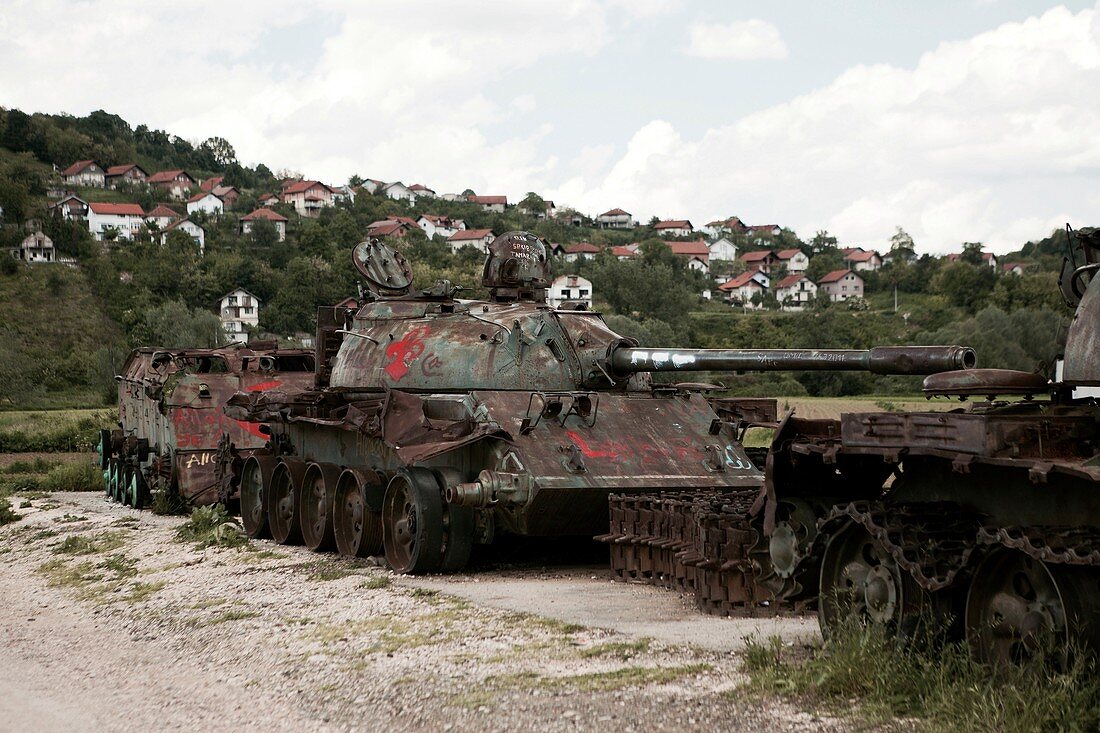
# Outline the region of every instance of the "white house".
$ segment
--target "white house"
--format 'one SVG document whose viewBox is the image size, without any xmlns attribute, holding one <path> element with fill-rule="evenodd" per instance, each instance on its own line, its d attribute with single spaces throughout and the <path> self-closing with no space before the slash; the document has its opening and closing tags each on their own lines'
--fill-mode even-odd
<svg viewBox="0 0 1100 733">
<path fill-rule="evenodd" d="M 785 265 L 789 274 L 801 273 L 805 272 L 809 264 L 809 257 L 799 249 L 794 248 L 776 251 L 776 260 L 779 265 Z"/>
<path fill-rule="evenodd" d="M 363 190 L 372 195 L 378 193 L 387 184 L 383 181 L 368 178 L 361 184 L 360 189 Z"/>
<path fill-rule="evenodd" d="M 694 232 L 694 228 L 689 220 L 663 220 L 656 223 L 654 227 L 657 234 L 663 237 L 684 237 L 689 236 Z"/>
<path fill-rule="evenodd" d="M 417 198 L 423 197 L 430 198 L 436 198 L 437 196 L 436 192 L 426 186 L 417 183 L 408 187 L 408 190 Z"/>
<path fill-rule="evenodd" d="M 673 253 L 687 260 L 686 264 L 689 269 L 705 273 L 709 271 L 709 263 L 710 251 L 705 241 L 701 239 L 687 242 L 679 241 L 668 242 L 669 247 Z"/>
<path fill-rule="evenodd" d="M 121 185 L 144 185 L 148 177 L 147 172 L 139 166 L 135 164 L 125 164 L 108 168 L 105 173 L 106 186 L 112 189 L 116 189 Z"/>
<path fill-rule="evenodd" d="M 718 287 L 719 291 L 723 293 L 727 300 L 748 307 L 755 307 L 752 303 L 753 296 L 763 295 L 769 287 L 770 281 L 767 275 L 759 270 L 749 270 L 727 281 Z"/>
<path fill-rule="evenodd" d="M 862 297 L 864 293 L 864 285 L 862 277 L 849 269 L 841 269 L 830 272 L 819 280 L 818 285 L 819 292 L 834 302 L 848 300 L 849 298 Z"/>
<path fill-rule="evenodd" d="M 73 164 L 60 173 L 66 184 L 74 186 L 82 186 L 104 188 L 106 171 L 94 160 L 82 160 Z"/>
<path fill-rule="evenodd" d="M 118 239 L 132 240 L 138 235 L 144 223 L 144 213 L 138 204 L 120 203 L 92 202 L 88 204 L 87 222 L 89 231 L 98 242 L 107 239 L 106 233 L 112 230 L 116 231 Z"/>
<path fill-rule="evenodd" d="M 458 252 L 462 247 L 471 246 L 475 246 L 485 250 L 491 242 L 495 239 L 495 235 L 491 229 L 466 229 L 457 231 L 446 240 L 451 247 L 453 252 Z"/>
<path fill-rule="evenodd" d="M 205 230 L 200 226 L 188 219 L 179 219 L 163 229 L 159 235 L 159 241 L 161 245 L 166 245 L 169 233 L 176 230 L 182 231 L 192 237 L 196 241 L 199 246 L 200 254 L 204 253 L 205 243 Z"/>
<path fill-rule="evenodd" d="M 744 233 L 749 229 L 739 218 L 734 216 L 724 220 L 717 220 L 709 222 L 701 228 L 704 233 L 712 237 L 719 237 L 724 234 L 735 233 Z"/>
<path fill-rule="evenodd" d="M 179 213 L 164 204 L 160 204 L 150 211 L 146 213 L 144 218 L 147 225 L 154 226 L 158 231 L 167 226 L 180 217 Z"/>
<path fill-rule="evenodd" d="M 551 308 L 559 308 L 564 303 L 584 303 L 584 309 L 590 310 L 592 306 L 592 283 L 588 279 L 575 275 L 561 275 L 553 280 L 547 294 L 547 301 Z"/>
<path fill-rule="evenodd" d="M 453 235 L 455 232 L 466 229 L 466 225 L 464 221 L 460 219 L 454 219 L 445 216 L 430 214 L 425 214 L 420 216 L 416 223 L 425 233 L 429 239 L 433 238 L 438 235 L 446 239 Z"/>
<path fill-rule="evenodd" d="M 623 229 L 632 228 L 634 224 L 631 214 L 620 208 L 614 208 L 597 216 L 596 221 L 597 225 L 602 228 L 613 229 Z"/>
<path fill-rule="evenodd" d="M 258 313 L 262 303 L 258 298 L 241 287 L 221 297 L 219 304 L 219 314 L 224 331 L 231 342 L 248 342 L 248 329 L 258 327 Z"/>
<path fill-rule="evenodd" d="M 224 205 L 223 201 L 211 192 L 207 192 L 197 194 L 188 199 L 186 206 L 188 215 L 202 212 L 210 216 L 218 216 L 222 214 L 224 210 Z"/>
<path fill-rule="evenodd" d="M 565 245 L 563 259 L 568 262 L 574 262 L 580 260 L 591 259 L 601 252 L 599 247 L 587 242 L 574 243 L 566 246 Z"/>
<path fill-rule="evenodd" d="M 869 250 L 871 251 L 864 250 L 860 247 L 852 247 L 842 250 L 844 258 L 850 269 L 857 272 L 868 271 L 875 271 L 881 268 L 883 263 L 881 257 L 877 251 Z"/>
<path fill-rule="evenodd" d="M 627 260 L 635 258 L 639 255 L 639 244 L 630 244 L 623 246 L 613 246 L 610 251 L 611 254 L 619 260 Z"/>
<path fill-rule="evenodd" d="M 501 196 L 489 195 L 487 196 L 471 195 L 466 198 L 470 203 L 475 203 L 481 206 L 483 210 L 498 213 L 504 213 L 507 203 L 507 196 Z"/>
<path fill-rule="evenodd" d="M 256 221 L 263 220 L 270 221 L 277 232 L 279 242 L 285 241 L 287 222 L 287 218 L 267 208 L 259 208 L 240 219 L 240 230 L 241 234 L 247 234 L 251 232 L 253 225 Z"/>
<path fill-rule="evenodd" d="M 286 181 L 281 195 L 282 201 L 292 205 L 300 216 L 314 218 L 319 217 L 321 209 L 333 206 L 335 202 L 334 194 L 331 188 L 324 184 L 313 180 Z"/>
<path fill-rule="evenodd" d="M 54 262 L 56 258 L 56 251 L 52 240 L 42 232 L 34 232 L 22 240 L 19 246 L 11 249 L 10 253 L 13 258 L 29 263 L 45 263 Z"/>
<path fill-rule="evenodd" d="M 817 294 L 817 285 L 802 273 L 795 273 L 789 275 L 778 282 L 775 287 L 775 295 L 782 308 L 789 310 L 799 310 L 806 306 Z"/>
<path fill-rule="evenodd" d="M 711 261 L 736 261 L 738 250 L 737 246 L 728 239 L 723 236 L 708 243 L 709 255 Z"/>
<path fill-rule="evenodd" d="M 382 189 L 383 194 L 389 198 L 395 200 L 404 200 L 412 203 L 417 199 L 417 194 L 401 182 L 397 181 L 386 185 Z"/>
</svg>

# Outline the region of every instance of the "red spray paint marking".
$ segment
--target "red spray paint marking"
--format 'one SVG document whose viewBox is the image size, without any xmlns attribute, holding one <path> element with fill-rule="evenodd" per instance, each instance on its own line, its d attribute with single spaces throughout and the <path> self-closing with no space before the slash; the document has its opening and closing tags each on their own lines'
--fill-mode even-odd
<svg viewBox="0 0 1100 733">
<path fill-rule="evenodd" d="M 251 392 L 264 391 L 276 388 L 282 386 L 282 382 L 278 380 L 272 380 L 264 382 L 258 383 L 247 388 L 246 391 Z"/>
<path fill-rule="evenodd" d="M 390 344 L 386 349 L 386 357 L 393 360 L 383 370 L 395 381 L 399 381 L 406 376 L 412 363 L 416 361 L 425 349 L 423 338 L 430 331 L 425 325 L 412 330 L 401 339 Z"/>
<path fill-rule="evenodd" d="M 586 440 L 574 431 L 570 430 L 565 433 L 577 446 L 586 457 L 601 458 L 618 458 L 619 452 L 612 450 L 597 450 L 589 446 Z"/>
</svg>

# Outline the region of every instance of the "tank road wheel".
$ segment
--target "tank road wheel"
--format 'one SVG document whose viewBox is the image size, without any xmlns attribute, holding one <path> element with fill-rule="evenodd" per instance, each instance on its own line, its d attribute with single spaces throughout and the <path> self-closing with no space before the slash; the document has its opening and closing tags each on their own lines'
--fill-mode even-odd
<svg viewBox="0 0 1100 733">
<path fill-rule="evenodd" d="M 111 499 L 117 502 L 121 501 L 120 487 L 121 487 L 124 468 L 121 458 L 111 458 L 112 463 L 109 469 L 111 475 L 109 485 L 109 490 Z"/>
<path fill-rule="evenodd" d="M 275 468 L 272 475 L 270 490 L 267 494 L 268 508 L 268 521 L 273 539 L 280 544 L 299 544 L 301 540 L 300 515 L 298 511 L 299 494 L 305 466 L 301 461 L 287 460 L 279 463 Z"/>
<path fill-rule="evenodd" d="M 340 554 L 349 557 L 365 557 L 381 553 L 383 548 L 383 532 L 381 515 L 370 509 L 366 502 L 364 488 L 367 480 L 357 471 L 349 469 L 341 473 L 337 483 L 334 501 L 334 529 L 336 544 Z"/>
<path fill-rule="evenodd" d="M 254 538 L 269 536 L 267 511 L 264 503 L 265 488 L 269 488 L 277 459 L 271 456 L 251 456 L 245 462 L 242 468 L 240 484 L 240 511 L 242 523 L 247 536 Z"/>
<path fill-rule="evenodd" d="M 899 636 L 909 636 L 920 621 L 925 595 L 908 572 L 901 569 L 883 545 L 858 524 L 849 524 L 829 540 L 822 559 L 819 590 L 819 622 L 823 636 L 828 637 L 830 632 L 849 623 L 873 624 Z"/>
<path fill-rule="evenodd" d="M 403 574 L 418 574 L 438 571 L 442 564 L 443 536 L 443 509 L 441 492 L 434 476 L 427 469 L 407 468 L 396 474 L 387 486 L 383 506 L 383 539 L 386 559 L 395 572 Z"/>
<path fill-rule="evenodd" d="M 306 469 L 299 497 L 299 511 L 304 544 L 311 550 L 327 550 L 335 547 L 335 539 L 333 522 L 336 487 L 340 474 L 340 469 L 332 464 L 311 463 Z"/>
<path fill-rule="evenodd" d="M 974 655 L 982 661 L 995 664 L 1020 663 L 1045 656 L 1057 663 L 1067 662 L 1072 645 L 1097 648 L 1099 637 L 1097 615 L 1100 611 L 1100 589 L 1097 569 L 1093 567 L 1047 564 L 1019 551 L 1006 549 L 994 553 L 979 566 L 970 586 L 965 613 L 967 641 Z"/>
<path fill-rule="evenodd" d="M 444 531 L 441 570 L 445 572 L 456 572 L 463 569 L 468 562 L 473 547 L 476 528 L 476 517 L 474 508 L 443 503 L 443 519 Z M 434 471 L 440 490 L 445 492 L 446 488 L 460 483 L 464 480 L 460 472 L 451 468 L 442 468 Z"/>
<path fill-rule="evenodd" d="M 129 478 L 126 488 L 126 504 L 136 509 L 141 509 L 147 504 L 146 499 L 148 491 L 144 475 L 139 467 L 135 467 L 131 469 Z"/>
<path fill-rule="evenodd" d="M 112 458 L 108 458 L 106 467 L 103 472 L 105 489 L 105 494 L 109 499 L 113 499 L 114 493 L 113 484 L 115 473 L 115 465 L 118 459 Z"/>
<path fill-rule="evenodd" d="M 99 466 L 101 470 L 106 470 L 108 466 L 111 449 L 111 434 L 109 430 L 102 428 L 99 432 L 99 439 L 97 445 L 97 451 Z"/>
</svg>

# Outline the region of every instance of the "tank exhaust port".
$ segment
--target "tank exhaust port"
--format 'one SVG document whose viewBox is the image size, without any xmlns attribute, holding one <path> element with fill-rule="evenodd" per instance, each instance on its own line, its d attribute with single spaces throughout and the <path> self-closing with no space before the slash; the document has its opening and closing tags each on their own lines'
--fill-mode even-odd
<svg viewBox="0 0 1100 733">
<path fill-rule="evenodd" d="M 447 502 L 454 505 L 481 508 L 500 505 L 508 505 L 521 506 L 526 504 L 531 494 L 532 479 L 530 475 L 489 470 L 482 470 L 476 481 L 451 485 L 445 489 L 444 495 Z"/>
</svg>

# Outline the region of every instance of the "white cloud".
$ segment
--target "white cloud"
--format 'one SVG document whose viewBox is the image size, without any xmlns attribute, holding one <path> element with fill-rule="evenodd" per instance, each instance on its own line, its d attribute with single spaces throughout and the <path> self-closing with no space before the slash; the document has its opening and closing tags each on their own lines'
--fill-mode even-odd
<svg viewBox="0 0 1100 733">
<path fill-rule="evenodd" d="M 848 242 L 884 247 L 897 224 L 913 234 L 921 251 L 950 251 L 966 240 L 981 240 L 996 251 L 1007 251 L 1068 221 L 1078 225 L 1095 223 L 1095 193 L 1100 158 L 1100 13 L 1056 8 L 1039 17 L 1008 24 L 966 40 L 945 43 L 923 55 L 913 69 L 882 65 L 852 67 L 825 87 L 705 132 L 696 139 L 683 139 L 668 122 L 654 121 L 640 128 L 621 157 L 599 178 L 572 179 L 552 193 L 556 200 L 569 198 L 594 210 L 612 201 L 638 215 L 688 215 L 702 223 L 717 215 L 740 215 L 746 222 L 790 224 L 805 237 L 824 227 Z"/>
<path fill-rule="evenodd" d="M 785 59 L 788 55 L 788 49 L 776 26 L 764 20 L 752 19 L 745 21 L 738 21 L 727 24 L 694 24 L 689 28 L 690 42 L 684 53 L 702 58 L 747 60 L 762 59 Z"/>
</svg>

